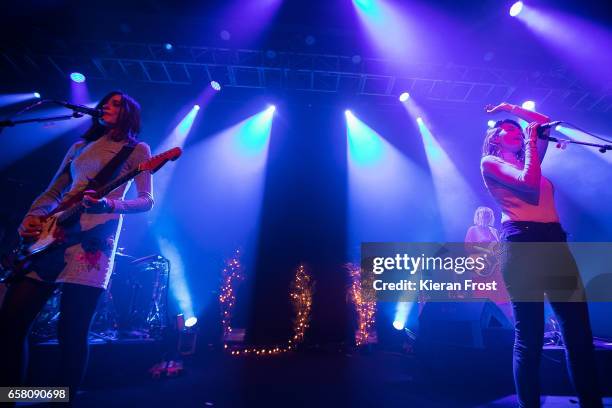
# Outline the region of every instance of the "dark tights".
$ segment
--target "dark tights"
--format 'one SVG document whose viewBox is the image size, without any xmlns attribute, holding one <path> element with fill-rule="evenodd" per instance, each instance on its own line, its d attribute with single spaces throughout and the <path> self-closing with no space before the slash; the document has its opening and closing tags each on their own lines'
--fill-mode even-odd
<svg viewBox="0 0 612 408">
<path fill-rule="evenodd" d="M 27 336 L 37 315 L 54 291 L 56 285 L 25 278 L 10 285 L 0 311 L 0 360 L 2 364 L 0 371 L 0 386 L 17 386 L 24 385 L 25 371 L 27 364 Z M 104 289 L 81 285 L 63 283 L 58 328 L 58 336 L 60 351 L 58 386 L 69 386 L 71 397 L 75 394 L 83 378 L 88 358 L 88 333 L 99 298 Z"/>
</svg>

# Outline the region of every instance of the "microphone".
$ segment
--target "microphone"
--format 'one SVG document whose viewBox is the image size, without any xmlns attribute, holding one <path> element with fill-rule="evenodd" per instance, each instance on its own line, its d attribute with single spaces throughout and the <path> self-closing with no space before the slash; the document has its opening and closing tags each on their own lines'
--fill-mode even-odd
<svg viewBox="0 0 612 408">
<path fill-rule="evenodd" d="M 88 107 L 86 106 L 69 103 L 64 101 L 60 101 L 54 100 L 53 102 L 67 108 L 79 113 L 85 114 L 91 116 L 95 118 L 101 118 L 104 114 L 103 110 Z"/>
<path fill-rule="evenodd" d="M 543 134 L 545 130 L 556 127 L 557 126 L 562 123 L 564 123 L 561 121 L 554 121 L 545 123 L 539 125 L 537 129 L 538 134 L 538 138 L 542 139 L 546 139 L 547 138 Z"/>
</svg>

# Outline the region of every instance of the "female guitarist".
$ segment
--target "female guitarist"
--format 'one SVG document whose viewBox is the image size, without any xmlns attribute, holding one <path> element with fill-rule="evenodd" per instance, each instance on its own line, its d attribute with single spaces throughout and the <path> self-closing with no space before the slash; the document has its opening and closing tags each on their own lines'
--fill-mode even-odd
<svg viewBox="0 0 612 408">
<path fill-rule="evenodd" d="M 93 122 L 82 138 L 70 147 L 58 171 L 45 191 L 35 200 L 19 228 L 19 233 L 24 240 L 35 241 L 42 231 L 41 217 L 45 217 L 63 203 L 80 196 L 85 210 L 79 217 L 73 230 L 60 239 L 64 242 L 42 255 L 18 278 L 10 284 L 0 311 L 0 386 L 18 386 L 22 384 L 27 358 L 27 337 L 33 321 L 58 284 L 62 291 L 58 332 L 61 359 L 58 385 L 70 387 L 70 396 L 74 396 L 85 372 L 88 355 L 88 331 L 100 296 L 107 287 L 110 277 L 123 214 L 148 211 L 153 205 L 151 173 L 143 172 L 136 176 L 137 198 L 127 200 L 123 199 L 129 183 L 122 185 L 100 200 L 93 196 L 91 181 L 105 171 L 107 176 L 123 176 L 151 156 L 148 144 L 136 140 L 140 127 L 140 105 L 125 93 L 116 91 L 108 94 L 96 106 L 103 111 L 103 116 Z"/>
</svg>

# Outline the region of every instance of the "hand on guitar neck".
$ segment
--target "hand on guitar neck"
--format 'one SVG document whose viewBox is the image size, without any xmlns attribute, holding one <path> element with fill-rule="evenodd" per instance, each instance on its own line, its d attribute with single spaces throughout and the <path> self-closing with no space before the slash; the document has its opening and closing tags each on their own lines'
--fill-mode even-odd
<svg viewBox="0 0 612 408">
<path fill-rule="evenodd" d="M 86 213 L 92 213 L 96 214 L 112 212 L 113 206 L 110 200 L 104 197 L 100 198 L 96 198 L 96 191 L 92 190 L 88 190 L 84 192 L 83 200 L 82 202 Z"/>
</svg>

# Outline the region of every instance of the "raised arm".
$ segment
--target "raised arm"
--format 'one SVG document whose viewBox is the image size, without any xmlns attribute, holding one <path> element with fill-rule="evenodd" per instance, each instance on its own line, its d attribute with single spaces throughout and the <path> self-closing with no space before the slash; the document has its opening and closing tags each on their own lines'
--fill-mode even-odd
<svg viewBox="0 0 612 408">
<path fill-rule="evenodd" d="M 525 162 L 522 170 L 518 169 L 510 164 L 495 156 L 486 156 L 481 159 L 481 171 L 484 177 L 488 177 L 516 190 L 535 193 L 539 191 L 541 172 L 540 162 L 536 145 L 538 123 L 533 122 L 527 127 L 527 131 L 529 138 L 525 148 Z"/>
<path fill-rule="evenodd" d="M 511 104 L 504 102 L 496 106 L 488 105 L 485 108 L 486 112 L 489 113 L 506 112 L 515 116 L 529 123 L 534 122 L 541 124 L 552 121 L 549 117 L 541 113 L 522 108 L 521 106 Z M 542 139 L 537 139 L 536 145 L 538 152 L 539 161 L 542 162 L 545 156 L 549 144 L 548 140 Z M 548 137 L 550 130 L 548 129 L 544 131 L 544 135 Z"/>
</svg>

